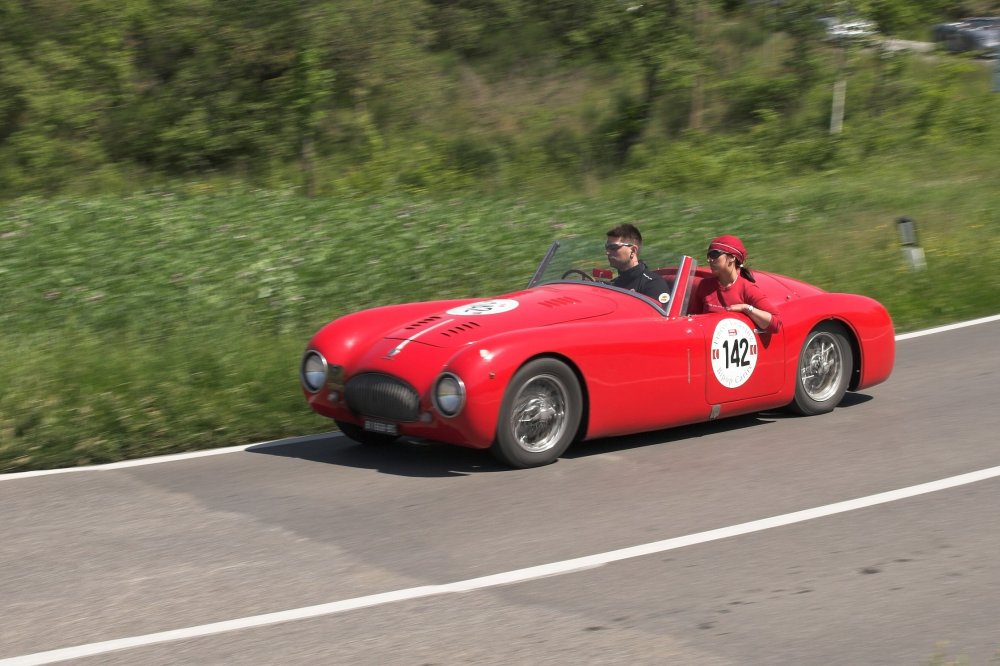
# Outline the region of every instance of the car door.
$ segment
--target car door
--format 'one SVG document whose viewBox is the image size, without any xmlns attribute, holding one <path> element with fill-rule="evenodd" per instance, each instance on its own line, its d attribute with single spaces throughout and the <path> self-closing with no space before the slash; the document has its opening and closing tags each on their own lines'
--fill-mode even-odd
<svg viewBox="0 0 1000 666">
<path fill-rule="evenodd" d="M 709 405 L 713 405 L 762 397 L 778 392 L 784 384 L 784 331 L 771 333 L 758 330 L 746 315 L 727 312 L 694 316 L 702 324 L 706 354 L 706 398 Z"/>
</svg>

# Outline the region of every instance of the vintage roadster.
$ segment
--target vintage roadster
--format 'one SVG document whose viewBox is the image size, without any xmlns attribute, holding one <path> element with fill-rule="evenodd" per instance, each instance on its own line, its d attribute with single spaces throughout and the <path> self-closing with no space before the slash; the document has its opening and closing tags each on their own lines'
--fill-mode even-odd
<svg viewBox="0 0 1000 666">
<path fill-rule="evenodd" d="M 884 306 L 866 296 L 828 292 L 791 278 L 755 269 L 756 282 L 780 311 L 781 330 L 771 333 L 756 330 L 747 316 L 730 312 L 688 315 L 688 304 L 697 283 L 711 273 L 690 256 L 677 256 L 654 265 L 673 287 L 666 304 L 611 285 L 599 243 L 575 239 L 554 242 L 524 289 L 489 299 L 446 300 L 379 307 L 343 316 L 324 326 L 309 342 L 301 363 L 301 384 L 311 410 L 330 418 L 351 439 L 368 444 L 386 444 L 400 437 L 429 439 L 473 448 L 489 448 L 500 461 L 518 468 L 553 463 L 573 442 L 665 428 L 787 406 L 808 416 L 833 410 L 848 390 L 862 389 L 886 380 L 893 369 L 895 346 L 892 322 Z"/>
</svg>

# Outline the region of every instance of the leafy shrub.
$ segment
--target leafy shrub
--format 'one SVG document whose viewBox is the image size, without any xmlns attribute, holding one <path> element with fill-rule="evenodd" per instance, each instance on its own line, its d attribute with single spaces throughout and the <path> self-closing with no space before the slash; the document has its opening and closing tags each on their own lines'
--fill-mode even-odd
<svg viewBox="0 0 1000 666">
<path fill-rule="evenodd" d="M 724 119 L 728 126 L 739 126 L 754 125 L 762 119 L 761 112 L 767 111 L 780 114 L 788 110 L 796 100 L 800 92 L 796 79 L 789 74 L 775 78 L 739 78 L 725 84 L 723 90 L 728 102 L 728 108 Z"/>
<path fill-rule="evenodd" d="M 495 142 L 483 137 L 474 135 L 463 135 L 448 140 L 445 146 L 445 164 L 462 174 L 466 174 L 475 178 L 484 178 L 494 175 L 498 168 L 499 158 Z"/>
<path fill-rule="evenodd" d="M 574 131 L 564 126 L 560 126 L 545 134 L 541 142 L 541 147 L 547 163 L 564 170 L 575 170 L 581 167 L 586 149 L 584 144 Z"/>
</svg>

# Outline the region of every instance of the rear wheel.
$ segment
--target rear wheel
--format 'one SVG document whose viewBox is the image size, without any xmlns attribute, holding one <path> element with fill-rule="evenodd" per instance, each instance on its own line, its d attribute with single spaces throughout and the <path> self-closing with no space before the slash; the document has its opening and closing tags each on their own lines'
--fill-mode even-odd
<svg viewBox="0 0 1000 666">
<path fill-rule="evenodd" d="M 334 422 L 344 435 L 357 442 L 368 445 L 379 446 L 390 444 L 399 438 L 397 436 L 367 431 L 361 427 L 354 424 L 334 419 Z"/>
<path fill-rule="evenodd" d="M 549 357 L 530 361 L 516 373 L 507 388 L 501 406 L 496 439 L 491 449 L 494 456 L 501 462 L 514 467 L 523 468 L 539 466 L 554 462 L 566 449 L 575 437 L 582 415 L 582 394 L 576 375 L 563 363 Z"/>
<path fill-rule="evenodd" d="M 840 402 L 846 392 L 853 363 L 851 347 L 840 325 L 826 322 L 819 325 L 810 332 L 805 341 L 800 352 L 796 380 L 795 398 L 791 406 L 793 410 L 804 415 L 814 415 L 832 411 Z"/>
</svg>

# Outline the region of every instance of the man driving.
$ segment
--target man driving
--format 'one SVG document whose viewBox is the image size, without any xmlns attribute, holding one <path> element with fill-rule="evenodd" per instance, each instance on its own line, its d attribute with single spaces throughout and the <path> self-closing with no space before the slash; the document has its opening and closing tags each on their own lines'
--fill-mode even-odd
<svg viewBox="0 0 1000 666">
<path fill-rule="evenodd" d="M 631 224 L 625 223 L 608 230 L 605 248 L 609 263 L 619 273 L 610 283 L 614 286 L 638 292 L 658 302 L 664 309 L 668 305 L 672 288 L 668 282 L 658 274 L 649 270 L 645 263 L 639 259 L 642 242 L 642 237 L 638 228 Z"/>
</svg>

